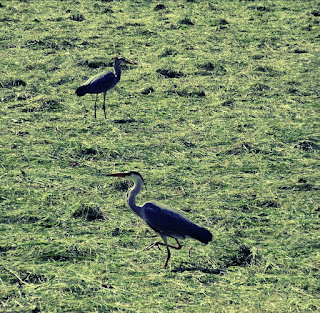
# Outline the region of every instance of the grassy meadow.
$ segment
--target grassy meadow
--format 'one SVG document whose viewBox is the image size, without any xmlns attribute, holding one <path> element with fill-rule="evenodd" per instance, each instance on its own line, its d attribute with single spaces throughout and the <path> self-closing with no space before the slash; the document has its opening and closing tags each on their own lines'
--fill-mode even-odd
<svg viewBox="0 0 320 313">
<path fill-rule="evenodd" d="M 0 118 L 0 312 L 320 312 L 320 231 L 319 134 L 320 2 L 309 0 L 214 0 L 210 1 L 190 0 L 167 1 L 130 0 L 5 0 L 0 3 L 1 39 Z M 156 239 L 153 232 L 126 207 L 125 196 L 129 183 L 104 175 L 111 172 L 137 170 L 144 176 L 146 186 L 138 197 L 137 203 L 154 200 L 178 211 L 213 233 L 213 241 L 207 245 L 189 239 L 182 242 L 182 251 L 173 250 L 168 269 L 163 268 L 166 256 L 165 249 L 142 250 Z M 101 94 L 98 98 L 97 120 L 93 116 L 95 95 L 75 96 L 75 89 L 89 77 L 112 68 L 114 57 L 124 56 L 137 65 L 123 65 L 121 82 L 107 94 L 107 120 L 103 116 Z"/>
</svg>

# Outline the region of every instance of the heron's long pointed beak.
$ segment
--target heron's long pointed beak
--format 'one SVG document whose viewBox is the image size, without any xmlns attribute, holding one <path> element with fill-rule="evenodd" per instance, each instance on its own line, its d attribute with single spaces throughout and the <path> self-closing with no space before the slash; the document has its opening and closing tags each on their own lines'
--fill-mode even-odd
<svg viewBox="0 0 320 313">
<path fill-rule="evenodd" d="M 133 65 L 137 65 L 137 63 L 131 62 L 127 60 L 125 60 L 125 63 Z"/>
</svg>

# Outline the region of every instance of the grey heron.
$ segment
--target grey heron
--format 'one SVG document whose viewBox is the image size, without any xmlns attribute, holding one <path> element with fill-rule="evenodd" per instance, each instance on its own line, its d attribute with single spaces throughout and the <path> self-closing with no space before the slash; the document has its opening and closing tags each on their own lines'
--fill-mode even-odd
<svg viewBox="0 0 320 313">
<path fill-rule="evenodd" d="M 96 119 L 96 105 L 98 94 L 103 92 L 104 101 L 103 104 L 104 117 L 106 118 L 105 104 L 106 92 L 115 86 L 119 81 L 121 77 L 121 73 L 120 64 L 123 62 L 130 64 L 134 64 L 133 63 L 123 58 L 116 58 L 114 65 L 115 74 L 112 72 L 101 73 L 94 76 L 90 78 L 82 85 L 76 89 L 76 94 L 81 97 L 88 93 L 92 94 L 96 94 L 94 109 L 94 116 Z"/>
<path fill-rule="evenodd" d="M 164 208 L 160 205 L 152 202 L 147 202 L 140 206 L 136 205 L 135 198 L 140 191 L 144 183 L 144 180 L 140 173 L 133 171 L 124 172 L 109 174 L 106 175 L 109 176 L 124 178 L 133 182 L 133 186 L 127 190 L 127 203 L 134 213 L 135 213 L 145 221 L 147 225 L 160 235 L 164 242 L 156 242 L 147 247 L 145 250 L 148 250 L 153 247 L 161 245 L 166 246 L 167 252 L 167 258 L 164 267 L 166 268 L 171 255 L 170 248 L 173 248 L 178 250 L 182 247 L 178 239 L 182 239 L 189 237 L 196 239 L 205 244 L 208 244 L 212 239 L 212 234 L 205 228 L 197 225 L 178 213 L 174 211 Z M 167 241 L 167 237 L 171 237 L 175 239 L 178 246 L 169 245 Z"/>
</svg>

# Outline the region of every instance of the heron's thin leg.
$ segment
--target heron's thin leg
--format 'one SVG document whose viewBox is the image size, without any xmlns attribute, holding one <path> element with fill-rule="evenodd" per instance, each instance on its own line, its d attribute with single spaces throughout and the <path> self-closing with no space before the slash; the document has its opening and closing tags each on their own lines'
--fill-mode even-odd
<svg viewBox="0 0 320 313">
<path fill-rule="evenodd" d="M 106 118 L 106 111 L 105 104 L 106 92 L 103 93 L 104 97 L 103 108 L 104 114 L 105 120 Z"/>
<path fill-rule="evenodd" d="M 96 119 L 96 105 L 98 94 L 96 94 L 96 97 L 94 107 L 94 116 Z"/>
<path fill-rule="evenodd" d="M 165 236 L 161 236 L 164 241 L 165 245 L 167 249 L 167 257 L 164 267 L 165 268 L 167 267 L 169 260 L 171 256 L 171 253 L 169 247 L 167 243 L 167 237 Z"/>
<path fill-rule="evenodd" d="M 165 263 L 164 268 L 166 268 L 168 263 L 171 256 L 171 252 L 169 248 L 170 247 L 176 249 L 181 249 L 181 247 L 182 247 L 177 239 L 176 240 L 178 244 L 178 247 L 172 246 L 167 244 L 167 240 L 166 236 L 161 236 L 164 241 L 164 243 L 160 242 L 157 242 L 153 243 L 143 250 L 148 250 L 156 246 L 161 250 L 159 246 L 166 246 L 167 250 L 167 258 Z"/>
<path fill-rule="evenodd" d="M 175 239 L 178 245 L 178 247 L 170 246 L 171 247 L 177 250 L 179 250 L 183 247 L 182 246 L 176 237 Z"/>
<path fill-rule="evenodd" d="M 169 248 L 167 245 L 167 258 L 165 263 L 164 268 L 166 268 L 169 260 L 171 256 L 171 253 Z"/>
</svg>

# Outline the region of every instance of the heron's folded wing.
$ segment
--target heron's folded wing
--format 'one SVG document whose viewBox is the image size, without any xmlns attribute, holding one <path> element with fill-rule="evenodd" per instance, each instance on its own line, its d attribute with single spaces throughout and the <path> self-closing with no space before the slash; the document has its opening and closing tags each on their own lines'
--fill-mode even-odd
<svg viewBox="0 0 320 313">
<path fill-rule="evenodd" d="M 88 86 L 87 87 L 87 93 L 100 93 L 108 90 L 112 88 L 116 83 L 116 78 L 113 72 L 108 72 L 106 73 L 98 74 L 87 80 L 84 85 Z"/>
<path fill-rule="evenodd" d="M 145 220 L 149 226 L 158 232 L 168 236 L 179 238 L 185 238 L 186 236 L 194 238 L 202 242 L 206 243 L 212 239 L 212 236 L 210 232 L 204 228 L 197 225 L 186 218 L 177 212 L 162 208 L 154 203 L 146 203 L 144 206 Z"/>
</svg>

